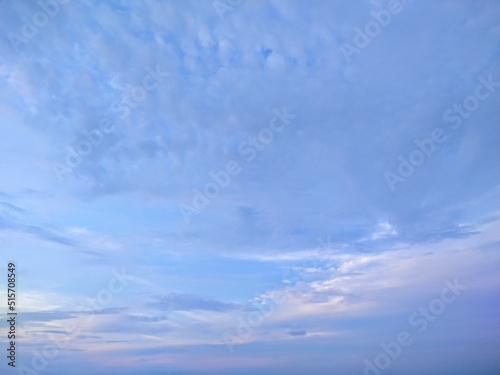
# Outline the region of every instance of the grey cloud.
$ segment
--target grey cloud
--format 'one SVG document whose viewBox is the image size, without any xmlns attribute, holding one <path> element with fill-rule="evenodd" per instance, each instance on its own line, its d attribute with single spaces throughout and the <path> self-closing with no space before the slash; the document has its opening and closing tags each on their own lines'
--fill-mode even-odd
<svg viewBox="0 0 500 375">
<path fill-rule="evenodd" d="M 1 203 L 0 201 L 0 206 L 1 206 L 6 209 L 11 211 L 20 212 L 24 212 L 25 210 L 13 204 L 6 202 L 2 201 Z"/>
<path fill-rule="evenodd" d="M 465 225 L 461 226 L 457 225 L 440 226 L 438 225 L 433 227 L 417 227 L 407 226 L 402 232 L 404 237 L 414 242 L 434 242 L 443 240 L 449 238 L 467 238 L 476 235 L 480 233 L 475 226 L 469 225 Z"/>
<path fill-rule="evenodd" d="M 35 235 L 40 238 L 53 242 L 67 246 L 75 246 L 76 242 L 71 239 L 57 234 L 51 231 L 42 228 L 37 226 L 26 226 L 26 231 Z"/>
<path fill-rule="evenodd" d="M 200 310 L 222 312 L 238 309 L 238 305 L 231 303 L 227 303 L 211 299 L 204 298 L 189 294 L 171 293 L 168 295 L 158 297 L 158 301 L 150 304 L 159 309 L 164 310 L 183 311 Z"/>
<path fill-rule="evenodd" d="M 27 321 L 36 322 L 42 322 L 58 320 L 71 319 L 77 316 L 74 312 L 65 312 L 53 311 L 51 312 L 24 312 L 22 315 L 22 321 L 27 322 Z"/>
<path fill-rule="evenodd" d="M 105 315 L 120 314 L 121 312 L 126 310 L 126 308 L 108 308 L 94 311 L 55 311 L 33 312 L 24 312 L 22 315 L 23 318 L 22 321 L 39 322 L 44 322 L 49 321 L 69 319 L 76 318 L 80 316 L 89 315 Z M 60 332 L 54 331 L 51 333 L 62 333 Z M 43 332 L 49 332 L 48 330 Z"/>
<path fill-rule="evenodd" d="M 134 322 L 160 322 L 168 320 L 167 317 L 163 316 L 140 316 L 128 315 L 126 318 L 131 321 Z"/>
<path fill-rule="evenodd" d="M 288 335 L 295 336 L 303 336 L 307 335 L 307 332 L 304 330 L 294 330 L 287 332 L 290 334 Z"/>
</svg>

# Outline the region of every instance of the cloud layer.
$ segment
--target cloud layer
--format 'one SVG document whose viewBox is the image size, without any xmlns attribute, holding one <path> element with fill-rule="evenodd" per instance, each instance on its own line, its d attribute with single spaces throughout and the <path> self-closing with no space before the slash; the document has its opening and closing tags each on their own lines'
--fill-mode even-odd
<svg viewBox="0 0 500 375">
<path fill-rule="evenodd" d="M 498 2 L 445 0 L 267 1 L 40 1 L 0 1 L 0 110 L 3 122 L 0 140 L 0 268 L 13 259 L 19 270 L 19 365 L 33 368 L 33 357 L 53 346 L 58 350 L 39 373 L 94 374 L 233 374 L 364 373 L 367 359 L 374 363 L 383 343 L 396 340 L 399 332 L 407 330 L 415 341 L 384 370 L 384 374 L 493 374 L 498 372 L 499 324 L 498 276 L 500 149 Z M 447 283 L 457 279 L 466 289 L 420 332 L 408 317 L 433 303 Z"/>
</svg>

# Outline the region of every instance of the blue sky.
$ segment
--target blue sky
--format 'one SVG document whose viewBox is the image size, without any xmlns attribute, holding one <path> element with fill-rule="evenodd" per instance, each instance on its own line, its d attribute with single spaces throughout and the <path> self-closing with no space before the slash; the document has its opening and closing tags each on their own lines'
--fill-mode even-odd
<svg viewBox="0 0 500 375">
<path fill-rule="evenodd" d="M 500 5 L 497 1 L 397 0 L 314 1 L 285 0 L 197 1 L 18 1 L 0 1 L 0 112 L 3 120 L 0 141 L 0 285 L 4 285 L 7 262 L 16 261 L 18 276 L 18 328 L 16 369 L 0 363 L 5 374 L 343 374 L 498 374 L 500 341 L 499 258 L 500 130 Z M 0 311 L 6 317 L 6 288 L 1 286 Z M 6 324 L 3 320 L 0 346 L 7 349 Z M 397 339 L 406 332 L 412 342 L 405 346 Z M 402 349 L 390 358 L 389 342 Z"/>
</svg>

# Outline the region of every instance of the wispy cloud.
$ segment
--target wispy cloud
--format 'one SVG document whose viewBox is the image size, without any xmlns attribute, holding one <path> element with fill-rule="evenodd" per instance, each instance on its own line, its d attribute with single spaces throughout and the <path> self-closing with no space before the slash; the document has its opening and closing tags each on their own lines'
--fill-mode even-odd
<svg viewBox="0 0 500 375">
<path fill-rule="evenodd" d="M 156 301 L 149 304 L 161 310 L 172 311 L 187 311 L 196 310 L 215 311 L 220 312 L 237 309 L 239 307 L 232 303 L 227 303 L 211 299 L 204 298 L 188 294 L 176 293 L 171 293 L 164 296 L 158 296 Z"/>
<path fill-rule="evenodd" d="M 35 350 L 42 357 L 72 325 L 81 329 L 42 371 L 73 375 L 119 373 L 201 373 L 205 374 L 262 373 L 363 373 L 364 358 L 375 359 L 382 343 L 408 327 L 407 316 L 438 297 L 445 279 L 462 279 L 469 289 L 444 315 L 394 362 L 386 372 L 440 374 L 454 370 L 488 375 L 499 372 L 494 350 L 498 345 L 498 278 L 499 174 L 498 35 L 498 2 L 358 0 L 354 1 L 287 0 L 244 1 L 38 1 L 0 1 L 0 113 L 3 119 L 0 146 L 0 270 L 13 259 L 19 267 L 20 336 L 18 363 L 31 368 Z M 399 171 L 410 175 L 390 189 L 383 173 Z M 179 210 L 184 204 L 197 210 L 187 222 Z M 228 331 L 236 351 L 230 354 L 222 337 Z M 420 359 L 434 356 L 441 358 L 432 370 Z M 0 300 L 6 300 L 6 290 L 0 289 Z M 56 162 L 62 177 L 53 171 Z"/>
</svg>

